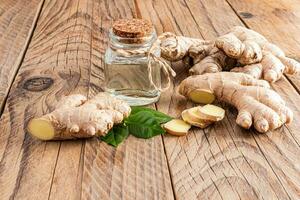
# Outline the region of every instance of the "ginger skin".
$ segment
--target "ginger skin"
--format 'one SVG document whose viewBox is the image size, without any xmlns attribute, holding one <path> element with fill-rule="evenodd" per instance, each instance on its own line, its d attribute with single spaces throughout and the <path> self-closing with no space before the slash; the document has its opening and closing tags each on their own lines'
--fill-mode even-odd
<svg viewBox="0 0 300 200">
<path fill-rule="evenodd" d="M 248 129 L 254 124 L 255 129 L 259 132 L 264 133 L 269 130 L 273 130 L 281 126 L 285 123 L 291 122 L 293 118 L 293 113 L 285 104 L 282 98 L 274 91 L 269 88 L 269 83 L 263 80 L 258 80 L 249 75 L 241 73 L 221 72 L 217 73 L 210 73 L 202 75 L 197 75 L 191 76 L 182 81 L 179 87 L 179 93 L 189 98 L 190 93 L 195 90 L 210 90 L 216 97 L 220 101 L 225 102 L 237 108 L 238 112 L 236 123 L 243 128 Z"/>
<path fill-rule="evenodd" d="M 177 36 L 172 33 L 166 32 L 159 36 L 160 41 L 161 57 L 171 62 L 174 62 L 182 60 L 184 63 L 192 67 L 189 72 L 192 74 L 215 73 L 220 71 L 228 66 L 236 65 L 234 64 L 236 63 L 235 59 L 230 58 L 217 48 L 215 47 L 213 42 L 200 39 L 181 36 Z"/>
<path fill-rule="evenodd" d="M 212 43 L 213 42 L 203 40 L 201 39 L 191 38 L 182 36 L 178 36 L 173 33 L 167 32 L 166 32 L 159 36 L 159 37 L 161 41 L 160 45 L 161 53 L 161 57 L 162 57 L 167 60 L 173 62 L 181 60 L 186 56 L 191 46 L 196 46 L 200 48 L 201 48 L 201 53 L 202 51 L 205 55 L 205 52 L 209 50 Z"/>
<path fill-rule="evenodd" d="M 58 102 L 54 111 L 41 117 L 32 119 L 30 121 L 27 128 L 29 133 L 38 138 L 44 140 L 59 140 L 81 138 L 86 138 L 94 136 L 100 136 L 105 134 L 112 128 L 114 124 L 121 123 L 124 117 L 129 115 L 131 110 L 128 104 L 105 93 L 100 93 L 93 98 L 89 100 L 83 95 L 71 95 L 63 98 Z"/>
</svg>

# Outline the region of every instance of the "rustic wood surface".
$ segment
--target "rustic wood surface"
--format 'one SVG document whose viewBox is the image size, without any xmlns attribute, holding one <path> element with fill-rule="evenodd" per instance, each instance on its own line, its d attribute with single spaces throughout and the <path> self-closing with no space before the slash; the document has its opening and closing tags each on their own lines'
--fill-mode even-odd
<svg viewBox="0 0 300 200">
<path fill-rule="evenodd" d="M 288 55 L 296 59 L 300 60 L 300 0 L 251 0 L 247 1 L 229 0 L 41 0 L 0 0 L 0 171 L 0 199 L 156 199 L 300 199 L 300 125 L 297 121 L 300 117 L 299 76 L 289 76 L 271 85 L 285 100 L 294 113 L 295 119 L 294 123 L 266 134 L 259 134 L 253 130 L 245 131 L 235 124 L 236 110 L 224 104 L 227 114 L 223 121 L 203 130 L 194 129 L 185 137 L 159 136 L 146 140 L 130 137 L 116 149 L 96 139 L 58 142 L 41 142 L 26 134 L 25 128 L 29 119 L 51 111 L 62 95 L 77 93 L 81 93 L 91 97 L 103 89 L 103 58 L 108 40 L 108 30 L 113 19 L 138 17 L 151 20 L 155 26 L 158 33 L 169 31 L 179 34 L 207 39 L 212 39 L 236 25 L 246 26 L 260 32 L 284 49 Z M 176 87 L 187 75 L 187 70 L 178 65 L 174 65 L 177 75 L 170 89 L 162 95 L 160 101 L 152 107 L 176 117 L 180 115 L 181 111 L 193 105 L 175 93 Z"/>
<path fill-rule="evenodd" d="M 11 85 L 18 70 L 24 56 L 36 23 L 42 6 L 43 0 L 6 0 L 0 2 L 0 70 L 0 114 L 1 114 Z"/>
</svg>

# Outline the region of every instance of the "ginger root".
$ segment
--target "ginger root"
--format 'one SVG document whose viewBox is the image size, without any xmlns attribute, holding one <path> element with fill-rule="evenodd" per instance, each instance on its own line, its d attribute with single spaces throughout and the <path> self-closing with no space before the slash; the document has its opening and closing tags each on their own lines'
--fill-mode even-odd
<svg viewBox="0 0 300 200">
<path fill-rule="evenodd" d="M 229 65 L 231 66 L 235 61 L 227 56 L 217 48 L 215 47 L 213 42 L 200 39 L 187 37 L 183 36 L 177 36 L 172 33 L 166 32 L 159 36 L 160 40 L 161 57 L 171 62 L 179 61 L 182 60 L 186 64 L 194 67 L 190 69 L 190 73 L 197 72 L 197 74 L 210 73 L 214 73 L 222 70 L 222 68 Z"/>
<path fill-rule="evenodd" d="M 300 69 L 300 63 L 295 60 L 291 58 L 286 57 L 284 52 L 280 48 L 274 44 L 270 43 L 265 37 L 258 33 L 252 30 L 239 26 L 235 26 L 229 33 L 222 36 L 216 39 L 215 44 L 218 48 L 224 52 L 228 56 L 236 59 L 242 66 L 242 67 L 235 68 L 231 71 L 246 73 L 256 78 L 261 78 L 270 82 L 274 82 L 278 80 L 282 77 L 283 73 L 290 74 L 294 74 L 299 73 Z"/>
<path fill-rule="evenodd" d="M 81 138 L 85 138 L 95 136 L 100 136 L 105 134 L 112 128 L 114 124 L 121 123 L 123 119 L 129 115 L 131 110 L 128 104 L 105 93 L 100 93 L 93 98 L 89 100 L 83 95 L 71 95 L 63 98 L 58 102 L 54 111 L 41 117 L 37 118 L 31 119 L 28 125 L 27 129 L 30 134 L 41 140 L 59 140 Z"/>
<path fill-rule="evenodd" d="M 249 129 L 253 123 L 256 130 L 263 133 L 269 130 L 273 130 L 283 125 L 283 124 L 291 122 L 293 118 L 293 113 L 285 104 L 282 98 L 274 91 L 270 89 L 267 81 L 262 80 L 258 80 L 249 75 L 241 73 L 221 72 L 217 73 L 210 73 L 202 75 L 197 75 L 191 76 L 182 81 L 179 87 L 179 92 L 186 97 L 190 98 L 189 94 L 195 90 L 206 90 L 211 91 L 219 101 L 225 102 L 236 107 L 238 111 L 238 115 L 236 120 L 237 124 L 244 128 Z"/>
<path fill-rule="evenodd" d="M 202 52 L 204 52 L 209 49 L 212 42 L 200 39 L 192 38 L 181 36 L 176 36 L 174 33 L 166 32 L 159 36 L 159 37 L 161 41 L 160 45 L 161 53 L 161 57 L 162 57 L 167 60 L 172 62 L 182 60 L 186 55 L 191 47 L 192 46 L 199 46 L 199 48 L 203 48 Z"/>
<path fill-rule="evenodd" d="M 274 82 L 280 79 L 284 73 L 289 74 L 296 74 L 300 72 L 300 63 L 292 58 L 286 57 L 285 53 L 277 46 L 271 43 L 262 35 L 252 30 L 240 26 L 236 26 L 228 33 L 219 37 L 213 42 L 194 38 L 190 38 L 182 36 L 177 36 L 171 33 L 164 33 L 161 43 L 161 56 L 170 62 L 182 60 L 183 62 L 191 67 L 189 71 L 191 74 L 198 75 L 206 73 L 215 73 L 221 71 L 225 71 L 242 72 L 250 75 L 256 78 L 261 78 L 270 82 Z"/>
<path fill-rule="evenodd" d="M 169 134 L 177 136 L 182 136 L 186 135 L 191 127 L 191 125 L 182 120 L 178 119 L 172 119 L 172 120 L 164 124 L 163 127 Z"/>
</svg>

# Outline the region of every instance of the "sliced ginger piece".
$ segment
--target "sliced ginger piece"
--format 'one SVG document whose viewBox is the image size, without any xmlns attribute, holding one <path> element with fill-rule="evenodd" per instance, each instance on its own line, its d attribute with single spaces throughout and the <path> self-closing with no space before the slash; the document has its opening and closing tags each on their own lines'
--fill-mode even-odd
<svg viewBox="0 0 300 200">
<path fill-rule="evenodd" d="M 177 136 L 182 136 L 186 135 L 191 127 L 191 125 L 180 119 L 172 119 L 172 120 L 163 125 L 163 127 L 169 134 Z"/>
<path fill-rule="evenodd" d="M 194 114 L 193 111 L 191 111 L 192 109 L 195 110 L 195 108 L 198 109 L 197 107 L 189 109 L 183 111 L 181 115 L 183 120 L 188 123 L 192 125 L 203 129 L 204 128 L 205 128 L 214 122 L 207 120 L 204 119 L 204 120 L 197 115 Z M 191 114 L 192 112 L 193 114 Z"/>
<path fill-rule="evenodd" d="M 197 103 L 208 104 L 212 103 L 215 99 L 215 95 L 212 92 L 212 91 L 204 89 L 196 89 L 191 91 L 190 91 L 188 95 L 188 96 L 193 102 Z"/>
<path fill-rule="evenodd" d="M 214 105 L 208 104 L 200 108 L 199 109 L 199 115 L 204 118 L 208 120 L 215 121 L 219 121 L 223 119 L 225 115 L 225 110 L 222 108 Z"/>
<path fill-rule="evenodd" d="M 200 110 L 201 106 L 196 106 L 198 107 L 195 107 L 188 109 L 187 110 L 188 113 L 190 118 L 194 121 L 201 122 L 201 123 L 210 124 L 214 122 L 215 121 L 208 120 L 208 119 L 203 117 L 200 113 L 199 108 Z"/>
</svg>

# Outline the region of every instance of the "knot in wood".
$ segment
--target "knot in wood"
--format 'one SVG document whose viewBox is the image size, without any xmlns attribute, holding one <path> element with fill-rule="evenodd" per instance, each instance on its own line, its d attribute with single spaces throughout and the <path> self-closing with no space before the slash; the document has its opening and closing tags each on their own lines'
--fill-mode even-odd
<svg viewBox="0 0 300 200">
<path fill-rule="evenodd" d="M 46 77 L 34 77 L 25 81 L 24 85 L 23 83 L 23 88 L 27 90 L 36 92 L 48 89 L 53 83 L 54 82 L 52 78 Z"/>
<path fill-rule="evenodd" d="M 249 19 L 247 18 L 252 18 L 253 16 L 253 14 L 248 12 L 240 12 L 239 14 L 244 18 Z"/>
</svg>

